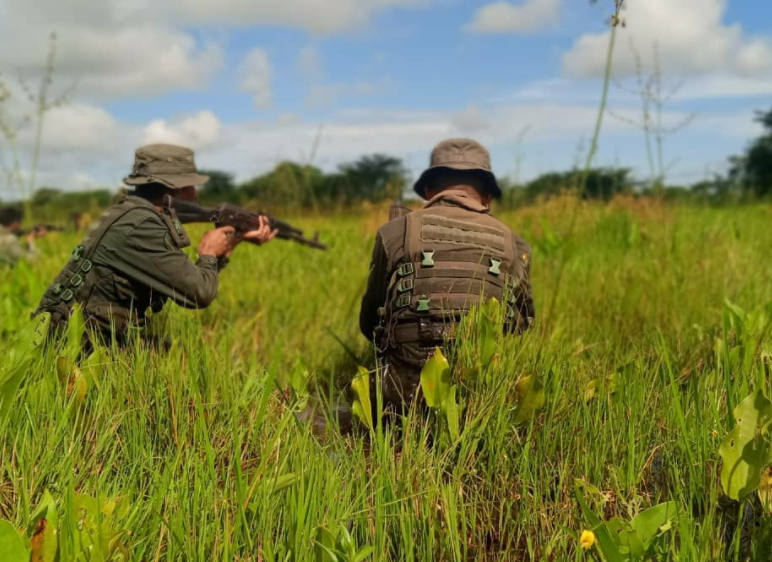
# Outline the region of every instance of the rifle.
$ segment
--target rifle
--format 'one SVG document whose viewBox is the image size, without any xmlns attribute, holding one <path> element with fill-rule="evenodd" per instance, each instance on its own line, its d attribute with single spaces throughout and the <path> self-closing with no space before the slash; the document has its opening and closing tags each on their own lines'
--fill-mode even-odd
<svg viewBox="0 0 772 562">
<path fill-rule="evenodd" d="M 278 231 L 277 238 L 291 241 L 325 251 L 329 248 L 318 240 L 318 233 L 311 239 L 305 238 L 303 231 L 284 221 L 263 213 L 253 212 L 233 204 L 224 203 L 214 208 L 205 208 L 193 202 L 183 201 L 174 199 L 173 208 L 181 224 L 196 223 L 213 223 L 216 227 L 231 226 L 236 230 L 236 235 L 239 239 L 245 233 L 257 229 L 259 216 L 267 217 L 271 228 Z"/>
<path fill-rule="evenodd" d="M 21 238 L 33 233 L 37 234 L 51 232 L 64 232 L 66 229 L 63 227 L 55 225 L 40 223 L 28 228 L 15 230 L 14 233 L 17 237 Z"/>
</svg>

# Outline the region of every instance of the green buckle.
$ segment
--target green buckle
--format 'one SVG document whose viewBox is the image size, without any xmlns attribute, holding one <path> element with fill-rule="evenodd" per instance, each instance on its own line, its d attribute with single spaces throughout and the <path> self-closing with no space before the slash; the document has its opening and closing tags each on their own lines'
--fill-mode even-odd
<svg viewBox="0 0 772 562">
<path fill-rule="evenodd" d="M 396 304 L 397 308 L 403 308 L 409 306 L 411 303 L 411 295 L 409 294 L 403 294 L 397 299 Z"/>
<path fill-rule="evenodd" d="M 426 250 L 421 252 L 423 258 L 421 266 L 429 268 L 434 267 L 435 263 L 433 257 L 435 252 L 432 250 Z"/>
<path fill-rule="evenodd" d="M 76 287 L 80 286 L 83 282 L 83 279 L 81 275 L 76 273 L 70 280 L 70 284 L 72 287 Z"/>
<path fill-rule="evenodd" d="M 423 295 L 418 299 L 418 305 L 415 312 L 430 312 L 430 298 Z"/>
<path fill-rule="evenodd" d="M 55 295 L 59 295 L 62 291 L 63 288 L 61 284 L 58 283 L 53 286 L 53 292 Z"/>
<path fill-rule="evenodd" d="M 502 263 L 502 260 L 494 258 L 490 258 L 491 265 L 488 271 L 491 274 L 498 277 L 501 273 L 500 267 Z"/>
<path fill-rule="evenodd" d="M 397 272 L 400 277 L 405 277 L 405 276 L 413 274 L 415 270 L 413 263 L 403 263 L 398 267 Z"/>
<path fill-rule="evenodd" d="M 399 282 L 397 286 L 397 292 L 402 293 L 410 291 L 414 288 L 414 279 L 404 279 Z"/>
<path fill-rule="evenodd" d="M 517 294 L 514 292 L 510 292 L 507 299 L 509 303 L 514 305 L 517 301 Z"/>
<path fill-rule="evenodd" d="M 74 297 L 74 294 L 69 288 L 62 293 L 61 298 L 64 302 L 68 302 L 69 301 Z"/>
<path fill-rule="evenodd" d="M 81 272 L 86 273 L 87 273 L 91 270 L 93 265 L 91 261 L 87 259 L 86 259 L 81 266 Z"/>
<path fill-rule="evenodd" d="M 75 262 L 79 261 L 83 255 L 85 251 L 85 250 L 84 246 L 80 245 L 73 250 L 72 257 Z"/>
</svg>

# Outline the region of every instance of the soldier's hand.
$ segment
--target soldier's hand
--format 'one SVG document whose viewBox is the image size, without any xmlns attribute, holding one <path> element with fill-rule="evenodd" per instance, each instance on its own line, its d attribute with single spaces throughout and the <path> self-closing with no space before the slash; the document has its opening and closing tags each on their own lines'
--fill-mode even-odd
<svg viewBox="0 0 772 562">
<path fill-rule="evenodd" d="M 235 228 L 228 226 L 212 230 L 204 234 L 198 248 L 198 252 L 199 256 L 213 256 L 219 258 L 224 256 L 228 257 L 237 243 L 235 236 Z"/>
<path fill-rule="evenodd" d="M 243 239 L 248 240 L 254 243 L 261 244 L 269 242 L 278 235 L 278 230 L 275 229 L 271 230 L 270 223 L 267 217 L 260 215 L 258 221 L 259 221 L 257 229 L 244 234 Z"/>
</svg>

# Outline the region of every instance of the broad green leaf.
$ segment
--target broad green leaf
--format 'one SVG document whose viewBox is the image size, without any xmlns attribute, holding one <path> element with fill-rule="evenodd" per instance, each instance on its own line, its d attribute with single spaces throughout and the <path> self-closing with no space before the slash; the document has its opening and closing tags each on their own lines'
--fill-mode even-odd
<svg viewBox="0 0 772 562">
<path fill-rule="evenodd" d="M 83 348 L 83 338 L 86 329 L 84 317 L 82 309 L 79 304 L 75 304 L 72 309 L 70 318 L 67 325 L 67 341 L 64 353 L 67 358 L 74 361 L 79 357 Z"/>
<path fill-rule="evenodd" d="M 352 382 L 352 387 L 357 395 L 352 407 L 352 411 L 370 430 L 374 430 L 374 425 L 372 415 L 372 411 L 370 395 L 370 379 L 368 370 L 363 367 L 359 367 L 359 372 Z"/>
<path fill-rule="evenodd" d="M 449 432 L 452 439 L 457 440 L 460 434 L 459 423 L 459 407 L 456 401 L 456 393 L 457 387 L 453 385 L 443 403 L 442 408 L 445 414 L 447 420 Z"/>
<path fill-rule="evenodd" d="M 421 386 L 427 406 L 438 409 L 442 407 L 443 403 L 450 393 L 451 385 L 451 380 L 449 363 L 439 348 L 436 348 L 435 352 L 423 367 L 421 374 Z"/>
<path fill-rule="evenodd" d="M 724 438 L 719 448 L 719 453 L 723 461 L 721 480 L 724 491 L 732 499 L 743 500 L 759 486 L 762 471 L 772 462 L 772 446 L 766 430 L 772 419 L 772 402 L 759 390 L 744 399 L 734 410 L 734 416 L 738 425 Z"/>
<path fill-rule="evenodd" d="M 59 520 L 55 502 L 47 489 L 30 522 L 27 532 L 30 538 L 31 556 L 31 562 L 55 562 L 58 550 L 58 532 Z"/>
<path fill-rule="evenodd" d="M 14 527 L 11 523 L 5 520 L 0 520 L 0 561 L 7 562 L 29 562 L 30 557 L 30 553 L 18 531 Z"/>
<path fill-rule="evenodd" d="M 288 474 L 281 475 L 276 478 L 273 491 L 275 493 L 285 489 L 295 484 L 298 480 L 298 476 L 294 473 L 286 473 Z"/>
<path fill-rule="evenodd" d="M 368 546 L 361 548 L 351 562 L 361 562 L 368 558 L 375 552 L 375 548 L 371 546 Z"/>
<path fill-rule="evenodd" d="M 520 378 L 515 387 L 517 400 L 515 408 L 515 423 L 522 423 L 529 420 L 544 407 L 546 396 L 543 385 L 538 376 L 525 376 Z"/>
<path fill-rule="evenodd" d="M 628 547 L 631 555 L 636 558 L 643 558 L 649 555 L 656 538 L 664 532 L 672 527 L 678 515 L 678 505 L 674 502 L 667 502 L 651 508 L 637 515 L 629 524 L 629 530 L 619 534 L 620 543 Z"/>
<path fill-rule="evenodd" d="M 4 420 L 13 405 L 16 394 L 25 376 L 28 372 L 32 362 L 31 358 L 27 358 L 5 371 L 0 379 L 0 421 Z"/>
<path fill-rule="evenodd" d="M 497 300 L 492 298 L 481 311 L 478 332 L 479 363 L 482 368 L 486 368 L 490 363 L 496 351 L 499 337 L 502 332 L 500 304 Z"/>
<path fill-rule="evenodd" d="M 323 527 L 318 527 L 316 530 L 316 536 L 314 542 L 314 546 L 316 562 L 338 562 L 338 557 L 334 550 L 335 546 L 335 536 L 327 529 Z"/>
</svg>

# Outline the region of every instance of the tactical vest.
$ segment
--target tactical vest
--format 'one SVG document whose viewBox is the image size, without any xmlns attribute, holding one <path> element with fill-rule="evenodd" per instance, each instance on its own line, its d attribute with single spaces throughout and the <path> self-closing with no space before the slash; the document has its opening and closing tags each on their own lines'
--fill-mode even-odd
<svg viewBox="0 0 772 562">
<path fill-rule="evenodd" d="M 386 341 L 381 343 L 381 348 L 408 343 L 434 344 L 453 337 L 456 324 L 474 305 L 491 298 L 512 300 L 517 282 L 515 273 L 520 266 L 511 230 L 488 214 L 472 212 L 456 206 L 433 206 L 407 215 L 404 250 L 390 281 L 384 313 L 384 334 Z M 507 303 L 507 319 L 514 319 L 515 313 L 512 303 Z"/>
<path fill-rule="evenodd" d="M 94 254 L 110 228 L 128 213 L 134 211 L 138 213 L 155 213 L 154 209 L 145 205 L 139 200 L 133 197 L 128 197 L 107 210 L 96 225 L 76 248 L 65 266 L 45 292 L 38 308 L 34 314 L 51 313 L 51 326 L 61 326 L 68 321 L 73 304 L 79 303 L 83 306 L 85 319 L 89 325 L 109 331 L 113 325 L 117 332 L 125 331 L 130 323 L 132 311 L 124 306 L 114 302 L 92 302 L 92 295 L 96 278 L 93 259 Z M 174 237 L 176 243 L 181 247 L 188 241 L 182 230 L 174 223 L 173 208 L 170 214 L 165 208 L 163 218 Z"/>
</svg>

